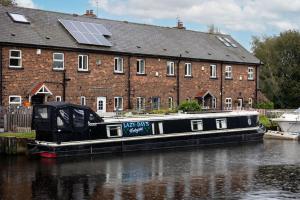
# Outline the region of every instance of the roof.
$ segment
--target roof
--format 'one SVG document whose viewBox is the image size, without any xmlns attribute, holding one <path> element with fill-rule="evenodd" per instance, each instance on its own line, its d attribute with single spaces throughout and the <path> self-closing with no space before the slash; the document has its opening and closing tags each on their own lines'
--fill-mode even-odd
<svg viewBox="0 0 300 200">
<path fill-rule="evenodd" d="M 5 7 L 0 5 L 0 44 L 36 45 L 45 47 L 56 48 L 66 48 L 82 50 L 102 51 L 116 53 L 129 53 L 135 55 L 149 55 L 172 57 L 179 57 L 180 54 L 184 58 L 241 63 L 258 64 L 261 62 L 243 47 L 229 35 L 224 35 L 236 44 L 238 48 L 227 47 L 216 38 L 217 34 L 212 34 L 188 30 L 133 23 L 88 17 L 26 8 L 16 7 Z M 74 38 L 69 34 L 59 21 L 59 19 L 75 20 L 84 22 L 99 23 L 106 27 L 112 34 L 109 40 L 113 45 L 112 47 L 103 47 L 99 46 L 78 44 Z M 18 13 L 24 15 L 30 22 L 30 24 L 14 23 L 9 16 L 8 12 Z"/>
<path fill-rule="evenodd" d="M 198 92 L 195 97 L 198 98 L 202 98 L 206 96 L 208 94 L 212 96 L 213 97 L 215 96 L 208 90 L 204 90 L 199 92 Z"/>
</svg>

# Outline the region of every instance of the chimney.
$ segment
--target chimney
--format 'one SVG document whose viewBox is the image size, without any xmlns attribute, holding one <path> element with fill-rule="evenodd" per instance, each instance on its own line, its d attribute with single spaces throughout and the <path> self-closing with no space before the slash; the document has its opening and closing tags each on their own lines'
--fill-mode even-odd
<svg viewBox="0 0 300 200">
<path fill-rule="evenodd" d="M 177 24 L 178 25 L 174 28 L 181 29 L 185 30 L 186 28 L 185 26 L 184 28 L 183 22 L 178 19 Z"/>
<path fill-rule="evenodd" d="M 82 16 L 91 17 L 96 17 L 96 16 L 93 11 L 94 10 L 86 10 L 86 13 Z"/>
</svg>

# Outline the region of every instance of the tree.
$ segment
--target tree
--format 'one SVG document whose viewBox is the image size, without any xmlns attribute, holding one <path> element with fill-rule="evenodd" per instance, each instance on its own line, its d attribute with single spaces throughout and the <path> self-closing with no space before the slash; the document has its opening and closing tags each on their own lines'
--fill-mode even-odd
<svg viewBox="0 0 300 200">
<path fill-rule="evenodd" d="M 256 37 L 253 38 L 253 47 L 252 49 L 256 57 L 260 59 L 264 64 L 260 69 L 260 86 L 264 94 L 271 100 L 272 100 L 277 108 L 295 108 L 300 106 L 300 37 L 300 33 L 297 31 L 287 31 L 282 33 L 278 36 L 269 37 L 265 37 L 261 39 Z"/>
<path fill-rule="evenodd" d="M 17 5 L 15 1 L 16 0 L 0 0 L 0 4 L 4 6 L 13 6 Z"/>
</svg>

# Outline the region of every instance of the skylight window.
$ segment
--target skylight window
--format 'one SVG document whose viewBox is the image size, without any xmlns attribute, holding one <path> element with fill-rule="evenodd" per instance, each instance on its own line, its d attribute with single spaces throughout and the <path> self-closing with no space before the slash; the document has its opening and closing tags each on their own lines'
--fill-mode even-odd
<svg viewBox="0 0 300 200">
<path fill-rule="evenodd" d="M 219 40 L 226 46 L 228 47 L 232 47 L 237 48 L 237 45 L 233 43 L 230 39 L 226 38 L 227 37 L 216 36 L 218 39 Z"/>
<path fill-rule="evenodd" d="M 26 18 L 24 15 L 13 13 L 8 13 L 11 18 L 14 22 L 24 23 L 28 23 L 29 24 L 30 23 Z"/>
</svg>

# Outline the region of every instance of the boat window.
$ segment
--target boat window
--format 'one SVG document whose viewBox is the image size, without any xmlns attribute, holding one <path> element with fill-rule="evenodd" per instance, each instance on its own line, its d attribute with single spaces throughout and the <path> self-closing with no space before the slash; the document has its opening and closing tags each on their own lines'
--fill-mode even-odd
<svg viewBox="0 0 300 200">
<path fill-rule="evenodd" d="M 225 119 L 216 119 L 216 125 L 217 129 L 226 129 L 227 127 L 227 120 Z"/>
<path fill-rule="evenodd" d="M 73 124 L 74 128 L 81 128 L 85 126 L 84 115 L 84 110 L 80 109 L 73 109 Z"/>
<path fill-rule="evenodd" d="M 163 134 L 164 133 L 163 130 L 163 123 L 161 122 L 158 123 L 159 129 L 159 134 Z"/>
<path fill-rule="evenodd" d="M 107 125 L 107 136 L 110 137 L 121 137 L 122 135 L 122 125 L 118 124 L 116 125 Z"/>
<path fill-rule="evenodd" d="M 59 110 L 57 118 L 57 126 L 60 127 L 66 127 L 70 125 L 69 109 L 65 108 L 67 109 L 63 109 Z"/>
<path fill-rule="evenodd" d="M 38 119 L 48 119 L 48 111 L 47 107 L 38 107 L 35 112 L 35 118 Z"/>
<path fill-rule="evenodd" d="M 203 130 L 203 121 L 201 120 L 193 120 L 192 119 L 191 124 L 192 131 L 198 131 Z"/>
</svg>

